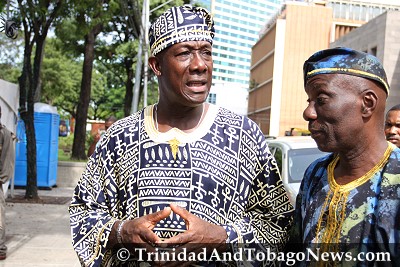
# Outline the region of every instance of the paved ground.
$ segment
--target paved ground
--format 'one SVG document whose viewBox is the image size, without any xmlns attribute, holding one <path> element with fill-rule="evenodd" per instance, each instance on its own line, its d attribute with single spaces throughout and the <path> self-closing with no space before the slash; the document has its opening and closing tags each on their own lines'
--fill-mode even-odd
<svg viewBox="0 0 400 267">
<path fill-rule="evenodd" d="M 76 267 L 80 266 L 78 259 L 72 247 L 70 233 L 68 207 L 68 198 L 72 197 L 73 188 L 54 188 L 50 190 L 39 190 L 39 194 L 45 204 L 33 204 L 22 201 L 22 197 L 25 193 L 25 189 L 15 189 L 14 194 L 14 200 L 8 199 L 6 210 L 6 232 L 8 251 L 6 260 L 0 262 L 0 267 L 21 267 L 25 266 L 42 267 L 48 266 L 57 267 L 65 266 L 72 267 Z"/>
</svg>

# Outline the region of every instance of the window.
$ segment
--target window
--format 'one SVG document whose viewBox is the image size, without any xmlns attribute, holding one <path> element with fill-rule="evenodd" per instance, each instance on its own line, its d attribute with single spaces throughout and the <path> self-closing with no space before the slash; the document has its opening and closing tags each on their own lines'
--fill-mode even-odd
<svg viewBox="0 0 400 267">
<path fill-rule="evenodd" d="M 207 102 L 212 104 L 216 104 L 216 95 L 215 93 L 211 93 L 208 95 Z"/>
<path fill-rule="evenodd" d="M 282 158 L 283 154 L 281 149 L 278 147 L 270 147 L 271 154 L 273 155 L 277 163 L 277 164 L 280 174 L 282 174 L 282 163 L 283 159 Z"/>
<path fill-rule="evenodd" d="M 377 54 L 377 47 L 373 47 L 372 49 L 371 47 L 370 53 L 371 55 L 376 56 Z"/>
</svg>

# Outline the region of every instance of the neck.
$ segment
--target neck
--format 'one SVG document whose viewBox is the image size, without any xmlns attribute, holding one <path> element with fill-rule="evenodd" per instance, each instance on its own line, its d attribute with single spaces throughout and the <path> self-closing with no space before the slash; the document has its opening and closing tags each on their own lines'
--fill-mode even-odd
<svg viewBox="0 0 400 267">
<path fill-rule="evenodd" d="M 388 143 L 383 139 L 382 141 L 378 142 L 373 146 L 369 145 L 362 148 L 360 145 L 360 149 L 354 149 L 350 152 L 342 153 L 344 152 L 339 152 L 339 161 L 334 171 L 334 175 L 335 179 L 338 184 L 345 184 L 353 181 L 364 175 L 369 171 L 377 164 L 378 164 L 384 155 L 386 150 L 388 147 Z"/>
<path fill-rule="evenodd" d="M 166 132 L 172 128 L 176 128 L 186 132 L 190 132 L 198 128 L 204 118 L 204 116 L 208 107 L 204 102 L 200 105 L 195 107 L 171 108 L 167 107 L 165 110 L 161 104 L 156 104 L 154 108 L 154 120 L 156 128 L 161 132 Z"/>
</svg>

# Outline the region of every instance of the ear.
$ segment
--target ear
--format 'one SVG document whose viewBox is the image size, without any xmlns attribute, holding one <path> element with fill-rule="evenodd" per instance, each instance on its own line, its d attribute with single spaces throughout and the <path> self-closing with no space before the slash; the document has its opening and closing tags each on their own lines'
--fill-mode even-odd
<svg viewBox="0 0 400 267">
<path fill-rule="evenodd" d="M 150 57 L 149 57 L 148 61 L 149 65 L 155 74 L 156 76 L 160 76 L 161 74 L 161 68 L 159 60 L 157 57 L 152 56 Z"/>
<path fill-rule="evenodd" d="M 378 103 L 378 96 L 374 90 L 370 89 L 363 92 L 362 105 L 362 116 L 365 117 L 371 117 L 377 107 Z"/>
</svg>

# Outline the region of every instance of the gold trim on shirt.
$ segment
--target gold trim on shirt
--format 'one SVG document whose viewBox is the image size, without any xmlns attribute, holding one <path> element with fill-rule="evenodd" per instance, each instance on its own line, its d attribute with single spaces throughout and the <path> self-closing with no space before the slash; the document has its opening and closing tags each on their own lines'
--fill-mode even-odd
<svg viewBox="0 0 400 267">
<path fill-rule="evenodd" d="M 394 144 L 388 143 L 388 146 L 379 162 L 370 170 L 366 174 L 351 182 L 340 186 L 335 180 L 334 175 L 334 170 L 339 160 L 339 156 L 337 154 L 327 168 L 329 188 L 330 189 L 326 196 L 318 221 L 316 231 L 316 242 L 321 243 L 323 251 L 329 252 L 334 251 L 332 252 L 338 251 L 338 246 L 340 242 L 340 236 L 343 223 L 346 217 L 345 211 L 346 209 L 346 205 L 350 191 L 370 180 L 375 173 L 384 167 L 388 160 L 394 148 Z M 324 212 L 328 209 L 328 213 Z"/>
</svg>

